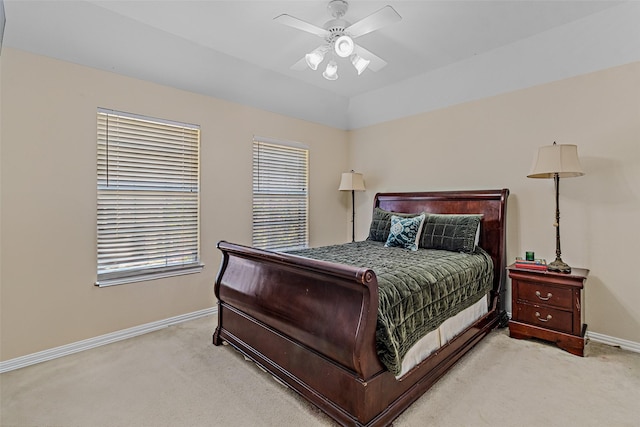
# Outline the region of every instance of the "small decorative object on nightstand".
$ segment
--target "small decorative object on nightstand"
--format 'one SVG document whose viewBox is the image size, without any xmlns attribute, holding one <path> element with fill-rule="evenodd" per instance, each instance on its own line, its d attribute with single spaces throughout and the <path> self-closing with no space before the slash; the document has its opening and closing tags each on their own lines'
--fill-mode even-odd
<svg viewBox="0 0 640 427">
<path fill-rule="evenodd" d="M 580 356 L 584 355 L 585 334 L 587 326 L 584 322 L 583 291 L 589 270 L 574 267 L 570 273 L 559 273 L 548 271 L 531 270 L 518 268 L 513 264 L 507 267 L 512 284 L 512 318 L 509 323 L 509 330 L 511 338 L 536 338 L 553 342 L 559 347 L 573 354 Z"/>
</svg>

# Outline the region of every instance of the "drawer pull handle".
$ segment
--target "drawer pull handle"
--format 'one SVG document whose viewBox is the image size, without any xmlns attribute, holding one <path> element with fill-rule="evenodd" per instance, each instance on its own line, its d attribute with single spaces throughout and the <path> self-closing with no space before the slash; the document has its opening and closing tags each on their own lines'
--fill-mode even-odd
<svg viewBox="0 0 640 427">
<path fill-rule="evenodd" d="M 536 295 L 540 300 L 547 301 L 552 297 L 552 293 L 548 292 L 546 298 L 541 296 L 540 290 L 535 292 Z"/>
<path fill-rule="evenodd" d="M 552 319 L 552 315 L 550 314 L 549 313 L 546 317 L 546 319 L 541 318 L 539 312 L 536 312 L 535 315 L 539 321 L 544 322 L 546 322 Z"/>
</svg>

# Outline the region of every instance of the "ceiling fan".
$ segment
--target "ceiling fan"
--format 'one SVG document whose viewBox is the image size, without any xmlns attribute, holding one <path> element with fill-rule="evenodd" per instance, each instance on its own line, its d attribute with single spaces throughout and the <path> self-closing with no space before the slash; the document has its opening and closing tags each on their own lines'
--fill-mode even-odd
<svg viewBox="0 0 640 427">
<path fill-rule="evenodd" d="M 334 80 L 338 79 L 336 57 L 349 59 L 359 75 L 367 68 L 377 71 L 388 65 L 386 61 L 354 42 L 354 39 L 401 20 L 401 16 L 389 4 L 368 16 L 352 24 L 342 18 L 348 10 L 349 5 L 346 0 L 330 0 L 327 9 L 333 18 L 320 27 L 287 14 L 278 15 L 274 20 L 283 24 L 315 35 L 324 39 L 324 43 L 306 55 L 290 68 L 296 70 L 305 70 L 307 66 L 313 70 L 317 69 L 327 55 L 331 56 L 323 75 L 327 80 Z"/>
</svg>

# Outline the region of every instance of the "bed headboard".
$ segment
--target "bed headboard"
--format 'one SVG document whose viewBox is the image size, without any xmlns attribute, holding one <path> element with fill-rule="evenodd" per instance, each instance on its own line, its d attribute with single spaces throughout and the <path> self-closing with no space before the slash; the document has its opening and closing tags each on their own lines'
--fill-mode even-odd
<svg viewBox="0 0 640 427">
<path fill-rule="evenodd" d="M 391 212 L 418 213 L 422 212 L 444 214 L 483 214 L 479 244 L 482 248 L 490 254 L 494 263 L 494 291 L 499 297 L 500 311 L 504 310 L 505 299 L 506 265 L 506 204 L 509 193 L 508 188 L 498 190 L 441 191 L 433 192 L 377 193 L 374 199 L 374 206 Z"/>
</svg>

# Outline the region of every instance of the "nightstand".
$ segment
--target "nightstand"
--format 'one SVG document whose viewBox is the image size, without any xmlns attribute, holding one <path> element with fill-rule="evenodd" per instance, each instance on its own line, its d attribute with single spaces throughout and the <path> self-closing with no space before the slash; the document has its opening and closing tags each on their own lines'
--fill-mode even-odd
<svg viewBox="0 0 640 427">
<path fill-rule="evenodd" d="M 523 269 L 511 265 L 507 267 L 512 286 L 512 318 L 509 323 L 510 336 L 517 339 L 536 338 L 554 343 L 559 347 L 575 355 L 584 356 L 584 351 L 585 334 L 587 326 L 584 322 L 583 295 L 584 286 L 589 270 L 577 268 L 573 268 L 569 274 Z"/>
</svg>

